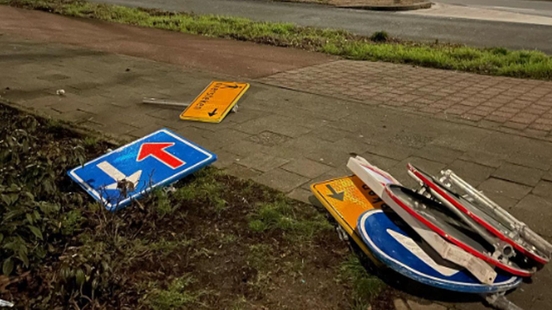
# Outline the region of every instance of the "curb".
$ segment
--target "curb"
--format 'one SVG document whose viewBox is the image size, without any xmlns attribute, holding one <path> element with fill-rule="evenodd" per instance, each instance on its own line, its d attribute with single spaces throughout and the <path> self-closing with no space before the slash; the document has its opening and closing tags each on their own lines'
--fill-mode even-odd
<svg viewBox="0 0 552 310">
<path fill-rule="evenodd" d="M 421 9 L 426 9 L 430 8 L 434 4 L 431 2 L 421 2 L 412 4 L 404 5 L 383 5 L 379 6 L 363 5 L 334 5 L 338 8 L 355 9 L 364 10 L 387 11 L 405 11 Z"/>
</svg>

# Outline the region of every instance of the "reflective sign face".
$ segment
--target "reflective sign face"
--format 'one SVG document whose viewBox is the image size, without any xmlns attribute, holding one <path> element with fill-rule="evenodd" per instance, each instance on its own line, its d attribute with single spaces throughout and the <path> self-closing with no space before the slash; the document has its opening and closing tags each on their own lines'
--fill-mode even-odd
<svg viewBox="0 0 552 310">
<path fill-rule="evenodd" d="M 382 207 L 383 201 L 366 185 L 356 176 L 350 176 L 317 183 L 312 186 L 313 191 L 322 203 L 329 206 L 347 223 L 354 228 L 359 216 L 365 211 L 370 209 Z"/>
<path fill-rule="evenodd" d="M 333 216 L 339 224 L 353 239 L 368 256 L 373 259 L 376 264 L 380 264 L 371 255 L 355 231 L 358 219 L 363 212 L 376 208 L 380 208 L 383 202 L 377 195 L 356 176 L 345 176 L 347 177 L 338 178 L 314 184 L 311 186 L 311 190 L 315 196 Z"/>
<path fill-rule="evenodd" d="M 219 81 L 211 82 L 206 89 L 181 113 L 180 118 L 183 120 L 191 120 L 205 122 L 218 123 L 222 121 L 249 87 L 248 83 L 225 82 Z"/>
<path fill-rule="evenodd" d="M 68 172 L 69 176 L 88 192 L 91 196 L 105 205 L 108 210 L 114 211 L 129 204 L 131 200 L 139 197 L 157 187 L 172 183 L 208 165 L 217 159 L 216 155 L 166 129 L 161 129 L 149 135 L 75 168 Z"/>
<path fill-rule="evenodd" d="M 358 222 L 358 230 L 362 239 L 369 249 L 377 259 L 400 274 L 409 278 L 427 285 L 453 291 L 472 293 L 490 293 L 508 290 L 521 285 L 521 278 L 504 273 L 499 273 L 492 285 L 483 284 L 467 271 L 445 261 L 436 254 L 432 252 L 430 247 L 424 245 L 408 226 L 398 218 L 394 212 L 385 212 L 381 209 L 372 209 L 362 214 Z"/>
</svg>

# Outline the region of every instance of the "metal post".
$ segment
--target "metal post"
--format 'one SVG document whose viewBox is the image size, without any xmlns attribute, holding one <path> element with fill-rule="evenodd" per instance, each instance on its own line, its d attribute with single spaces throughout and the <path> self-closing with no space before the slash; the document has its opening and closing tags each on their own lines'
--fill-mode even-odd
<svg viewBox="0 0 552 310">
<path fill-rule="evenodd" d="M 175 107 L 184 108 L 190 106 L 191 102 L 182 102 L 172 101 L 163 99 L 149 98 L 149 97 L 143 99 L 142 103 L 147 104 L 157 105 L 164 106 Z M 238 109 L 238 105 L 237 104 L 232 108 L 231 112 L 236 113 Z"/>
</svg>

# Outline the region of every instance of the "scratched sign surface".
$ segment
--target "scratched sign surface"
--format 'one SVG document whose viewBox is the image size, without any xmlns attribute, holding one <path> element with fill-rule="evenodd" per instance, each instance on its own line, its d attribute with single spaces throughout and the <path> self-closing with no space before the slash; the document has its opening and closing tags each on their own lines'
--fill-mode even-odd
<svg viewBox="0 0 552 310">
<path fill-rule="evenodd" d="M 248 83 L 225 82 L 221 81 L 212 81 L 207 87 L 181 114 L 180 117 L 183 120 L 189 120 L 216 123 L 220 123 L 231 110 L 237 102 L 250 86 Z"/>
<path fill-rule="evenodd" d="M 98 201 L 102 202 L 108 210 L 113 211 L 124 207 L 129 204 L 132 199 L 136 199 L 155 188 L 172 183 L 208 165 L 217 159 L 216 155 L 166 129 L 161 129 L 151 134 L 119 148 L 69 171 L 69 176 Z"/>
</svg>

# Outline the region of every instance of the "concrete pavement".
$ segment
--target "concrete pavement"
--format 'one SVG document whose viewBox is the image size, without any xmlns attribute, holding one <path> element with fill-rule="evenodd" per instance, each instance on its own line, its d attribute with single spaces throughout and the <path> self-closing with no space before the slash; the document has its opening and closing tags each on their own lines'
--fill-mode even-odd
<svg viewBox="0 0 552 310">
<path fill-rule="evenodd" d="M 120 139 L 133 140 L 162 127 L 167 127 L 217 153 L 219 159 L 216 166 L 235 176 L 252 179 L 282 191 L 291 197 L 305 201 L 310 195 L 308 188 L 313 182 L 350 174 L 345 165 L 351 151 L 360 154 L 390 172 L 405 184 L 412 184 L 406 173 L 406 163 L 411 162 L 432 173 L 444 168 L 450 168 L 484 191 L 551 241 L 552 229 L 549 224 L 552 207 L 552 144 L 547 139 L 550 133 L 529 136 L 525 129 L 515 128 L 503 131 L 454 118 L 443 118 L 421 111 L 415 113 L 407 106 L 391 108 L 377 102 L 377 95 L 353 100 L 335 85 L 317 84 L 317 79 L 325 82 L 328 75 L 346 85 L 351 73 L 359 85 L 348 85 L 351 91 L 379 91 L 378 96 L 398 93 L 395 99 L 386 98 L 387 102 L 400 99 L 402 90 L 418 93 L 421 98 L 437 94 L 436 85 L 409 83 L 410 75 L 425 77 L 420 83 L 435 83 L 444 79 L 453 84 L 467 83 L 460 89 L 449 89 L 456 94 L 468 94 L 461 101 L 472 101 L 474 110 L 484 105 L 468 99 L 479 98 L 470 91 L 476 83 L 484 87 L 476 92 L 496 97 L 502 93 L 500 78 L 431 70 L 369 62 L 353 63 L 324 59 L 318 64 L 279 69 L 276 76 L 261 66 L 252 66 L 246 74 L 237 79 L 233 67 L 216 67 L 214 72 L 198 62 L 188 62 L 187 54 L 193 55 L 195 49 L 167 48 L 165 58 L 159 60 L 157 42 L 140 39 L 161 34 L 155 30 L 137 29 L 133 40 L 120 40 L 116 37 L 94 47 L 88 45 L 97 38 L 110 36 L 112 24 L 92 22 L 87 29 L 70 23 L 89 22 L 40 13 L 40 26 L 55 31 L 54 24 L 66 34 L 64 39 L 54 33 L 50 37 L 28 32 L 29 26 L 10 29 L 4 21 L 10 16 L 17 17 L 17 13 L 0 6 L 0 97 L 54 118 L 75 122 L 84 127 L 104 132 Z M 250 81 L 252 86 L 241 100 L 238 113 L 231 113 L 220 125 L 179 121 L 179 110 L 142 105 L 141 101 L 144 96 L 180 100 L 192 99 L 213 79 Z M 535 276 L 532 283 L 514 292 L 509 298 L 525 309 L 547 309 L 552 302 L 548 287 L 552 284 L 552 270 L 548 266 Z M 550 92 L 548 83 L 514 79 L 515 84 L 532 86 L 518 88 L 522 96 L 542 90 L 539 98 L 530 99 L 538 103 Z M 317 72 L 289 89 L 267 85 L 287 75 L 310 73 Z M 435 308 L 482 309 L 479 303 L 444 303 Z M 297 50 L 269 48 L 292 64 Z M 247 63 L 246 52 L 255 46 L 244 46 L 244 53 L 227 59 Z M 214 40 L 212 44 L 223 50 L 236 41 Z M 138 59 L 130 47 L 136 40 L 143 46 Z M 60 40 L 81 37 L 70 45 L 60 44 Z M 179 37 L 183 47 L 192 37 L 172 34 Z M 204 48 L 205 61 L 211 61 L 208 52 L 211 48 Z M 55 91 L 64 88 L 66 96 L 56 96 Z M 421 105 L 432 105 L 415 99 Z M 336 93 L 323 89 L 336 88 Z M 263 55 L 256 60 L 263 64 Z M 110 53 L 103 52 L 108 45 Z M 405 77 L 405 83 L 396 83 Z"/>
<path fill-rule="evenodd" d="M 420 15 L 426 10 L 415 10 L 416 14 L 393 12 L 381 12 L 333 8 L 316 4 L 288 3 L 258 0 L 189 0 L 185 1 L 173 0 L 91 0 L 96 2 L 164 9 L 174 11 L 186 11 L 201 14 L 214 14 L 249 18 L 253 20 L 277 22 L 289 22 L 304 26 L 312 26 L 324 28 L 345 29 L 357 34 L 371 36 L 374 32 L 383 30 L 399 38 L 431 42 L 435 41 L 461 43 L 481 47 L 503 47 L 515 49 L 536 49 L 552 54 L 552 26 L 476 20 L 470 19 Z"/>
</svg>

